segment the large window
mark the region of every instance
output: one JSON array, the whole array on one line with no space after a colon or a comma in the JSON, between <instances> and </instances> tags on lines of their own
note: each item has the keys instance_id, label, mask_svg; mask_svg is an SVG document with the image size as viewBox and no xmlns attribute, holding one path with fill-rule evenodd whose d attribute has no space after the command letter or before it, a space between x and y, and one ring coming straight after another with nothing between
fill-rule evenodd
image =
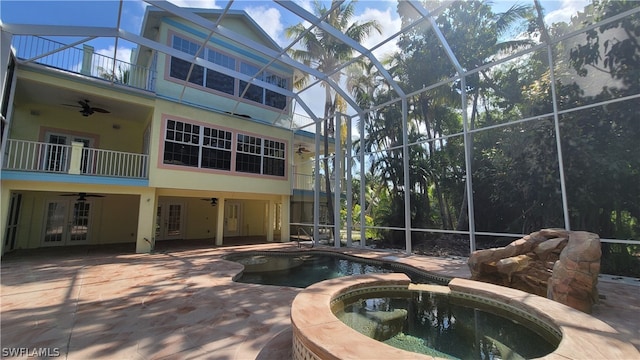
<instances>
[{"instance_id":1,"label":"large window","mask_svg":"<svg viewBox=\"0 0 640 360\"><path fill-rule=\"evenodd\" d=\"M233 154L233 144L234 136L232 132L207 126L191 124L187 122L168 119L166 124L163 160L165 164L230 171L232 170ZM285 158L286 150L284 142L277 141L244 134L237 134L236 141L235 171L240 172L285 177Z\"/></svg>"},{"instance_id":2,"label":"large window","mask_svg":"<svg viewBox=\"0 0 640 360\"><path fill-rule=\"evenodd\" d=\"M283 109L286 107L286 96L278 93L255 85L251 85L247 88L248 83L240 80L240 91L244 91L243 98L273 107ZM258 79L277 86L284 89L288 89L288 83L287 79L272 73L266 71L261 74L258 74L259 68L253 65L242 62L239 70L244 74L249 75Z\"/></svg>"},{"instance_id":3,"label":"large window","mask_svg":"<svg viewBox=\"0 0 640 360\"><path fill-rule=\"evenodd\" d=\"M261 174L262 139L252 136L238 134L237 139L236 171Z\"/></svg>"},{"instance_id":4,"label":"large window","mask_svg":"<svg viewBox=\"0 0 640 360\"><path fill-rule=\"evenodd\" d=\"M194 84L235 96L240 96L247 100L283 110L287 104L287 96L256 85L250 85L244 81L238 81L235 77L197 65L193 66L189 75L191 63L171 56L169 75L173 78L184 80ZM230 56L206 47L199 56L211 62L229 69L251 76L284 89L288 89L289 83L288 79L267 71L259 73L260 68L244 61L237 60ZM196 56L200 48L200 44L187 40L173 34L172 45L174 49ZM236 84L240 85L238 90Z\"/></svg>"},{"instance_id":5,"label":"large window","mask_svg":"<svg viewBox=\"0 0 640 360\"><path fill-rule=\"evenodd\" d=\"M271 140L265 140L264 143L263 171L263 174L269 175L280 176L285 176L285 143Z\"/></svg>"},{"instance_id":6,"label":"large window","mask_svg":"<svg viewBox=\"0 0 640 360\"><path fill-rule=\"evenodd\" d=\"M189 70L191 67L191 63L181 59L172 57L171 60L170 76L182 80L186 80L189 74ZM193 42L174 36L173 39L173 48L191 55L196 55L200 47L201 46ZM204 68L198 65L194 65L188 80L190 82L199 85L203 85L204 73Z\"/></svg>"},{"instance_id":7,"label":"large window","mask_svg":"<svg viewBox=\"0 0 640 360\"><path fill-rule=\"evenodd\" d=\"M213 70L207 69L207 73L205 86L212 89L227 93L231 95L235 95L235 78ZM207 49L207 59L212 62L230 69L235 70L236 64L235 59L211 49Z\"/></svg>"},{"instance_id":8,"label":"large window","mask_svg":"<svg viewBox=\"0 0 640 360\"><path fill-rule=\"evenodd\" d=\"M205 127L204 130L203 146L202 151L202 167L207 168L225 170L231 170L231 151L232 133L227 131L219 130Z\"/></svg>"},{"instance_id":9,"label":"large window","mask_svg":"<svg viewBox=\"0 0 640 360\"><path fill-rule=\"evenodd\" d=\"M200 126L190 124L172 120L168 120L165 135L164 163L196 167L199 167L199 150Z\"/></svg>"},{"instance_id":10,"label":"large window","mask_svg":"<svg viewBox=\"0 0 640 360\"><path fill-rule=\"evenodd\" d=\"M242 172L278 176L285 176L285 144L282 142L259 138L252 136L242 134L238 134L237 141L236 170Z\"/></svg>"}]
</instances>

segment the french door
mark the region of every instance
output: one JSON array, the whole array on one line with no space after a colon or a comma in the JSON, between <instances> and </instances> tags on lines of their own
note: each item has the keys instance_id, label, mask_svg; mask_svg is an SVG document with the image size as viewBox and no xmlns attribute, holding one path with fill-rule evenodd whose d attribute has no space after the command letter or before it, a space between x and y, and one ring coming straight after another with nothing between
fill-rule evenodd
<instances>
[{"instance_id":1,"label":"french door","mask_svg":"<svg viewBox=\"0 0 640 360\"><path fill-rule=\"evenodd\" d=\"M88 201L60 200L50 200L46 202L44 235L43 236L43 246L57 246L86 244L89 240L92 203Z\"/></svg>"},{"instance_id":2,"label":"french door","mask_svg":"<svg viewBox=\"0 0 640 360\"><path fill-rule=\"evenodd\" d=\"M156 240L180 239L184 237L184 205L181 203L170 203L160 203L157 208L156 219Z\"/></svg>"},{"instance_id":3,"label":"french door","mask_svg":"<svg viewBox=\"0 0 640 360\"><path fill-rule=\"evenodd\" d=\"M48 132L46 134L46 141L49 145L47 147L44 166L46 171L59 172L64 172L68 171L70 155L71 155L67 150L66 146L71 145L72 142L79 142L83 143L85 148L93 147L93 139L84 137L67 134ZM86 155L86 151L82 151L81 172L86 172L88 165L88 159Z\"/></svg>"}]
</instances>

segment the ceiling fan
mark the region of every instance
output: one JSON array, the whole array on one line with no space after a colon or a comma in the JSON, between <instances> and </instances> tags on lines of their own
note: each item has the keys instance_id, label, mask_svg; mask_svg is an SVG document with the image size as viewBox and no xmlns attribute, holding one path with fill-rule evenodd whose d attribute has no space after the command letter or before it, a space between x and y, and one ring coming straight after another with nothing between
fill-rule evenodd
<instances>
[{"instance_id":1,"label":"ceiling fan","mask_svg":"<svg viewBox=\"0 0 640 360\"><path fill-rule=\"evenodd\" d=\"M86 201L88 197L104 197L104 195L93 194L89 194L84 192L78 192L80 193L64 194L60 196L75 196L79 197L75 200L78 202L82 202Z\"/></svg>"},{"instance_id":2,"label":"ceiling fan","mask_svg":"<svg viewBox=\"0 0 640 360\"><path fill-rule=\"evenodd\" d=\"M82 116L88 117L96 112L101 113L109 113L111 112L107 110L102 108L97 107L93 107L89 105L90 100L84 99L86 100L79 100L78 103L80 105L62 104L66 106L77 107L81 108L82 109L78 111L82 114Z\"/></svg>"},{"instance_id":3,"label":"ceiling fan","mask_svg":"<svg viewBox=\"0 0 640 360\"><path fill-rule=\"evenodd\" d=\"M210 205L212 206L216 206L218 201L218 199L216 198L203 198L200 200L206 201L210 201Z\"/></svg>"},{"instance_id":4,"label":"ceiling fan","mask_svg":"<svg viewBox=\"0 0 640 360\"><path fill-rule=\"evenodd\" d=\"M298 155L303 156L304 153L309 153L310 151L310 150L306 148L303 144L299 144L297 149L296 152Z\"/></svg>"}]
</instances>

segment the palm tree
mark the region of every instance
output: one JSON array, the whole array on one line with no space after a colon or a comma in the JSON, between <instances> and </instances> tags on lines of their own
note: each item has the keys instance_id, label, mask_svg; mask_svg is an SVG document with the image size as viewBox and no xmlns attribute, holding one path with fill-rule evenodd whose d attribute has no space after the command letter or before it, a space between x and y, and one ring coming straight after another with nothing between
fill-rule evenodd
<instances>
[{"instance_id":1,"label":"palm tree","mask_svg":"<svg viewBox=\"0 0 640 360\"><path fill-rule=\"evenodd\" d=\"M339 84L342 73L336 70L344 63L352 59L354 51L350 46L317 27L308 32L304 25L301 23L284 29L288 38L297 38L301 36L300 43L303 48L290 50L290 56L308 66L312 66L319 71L325 74L331 74L330 79ZM380 25L374 20L361 23L351 21L355 8L355 1L347 2L338 5L339 1L332 0L330 11L318 1L313 2L315 16L325 17L325 22L356 42L360 43L370 34L372 30L381 31ZM321 83L325 90L325 99L323 128L324 138L324 158L323 163L325 170L325 179L329 222L333 225L334 209L331 192L329 164L327 156L329 152L329 136L334 135L334 117L336 109L339 105L341 100L326 82ZM309 79L306 75L295 83L296 88L302 88L308 83Z\"/></svg>"}]
</instances>

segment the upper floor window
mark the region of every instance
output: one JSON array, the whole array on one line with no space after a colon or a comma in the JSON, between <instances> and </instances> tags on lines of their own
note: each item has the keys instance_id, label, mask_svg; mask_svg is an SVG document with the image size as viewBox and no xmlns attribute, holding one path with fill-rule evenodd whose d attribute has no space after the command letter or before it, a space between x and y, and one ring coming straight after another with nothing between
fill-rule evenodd
<instances>
[{"instance_id":1,"label":"upper floor window","mask_svg":"<svg viewBox=\"0 0 640 360\"><path fill-rule=\"evenodd\" d=\"M169 164L175 164L194 167L199 167L200 139L200 126L173 120L168 120L165 134L164 163Z\"/></svg>"},{"instance_id":2,"label":"upper floor window","mask_svg":"<svg viewBox=\"0 0 640 360\"><path fill-rule=\"evenodd\" d=\"M241 96L245 99L279 109L285 109L287 102L287 96L256 85L251 85L247 88L248 83L244 81L239 81L233 76L197 65L193 65L189 62L175 57L171 57L169 75L173 78L187 81L193 84L201 86L235 96ZM288 89L289 81L284 77L266 71L258 74L260 68L254 65L206 47L198 56L218 65L246 74L284 89ZM172 41L172 48L195 56L201 48L200 44L185 39L173 34ZM236 89L239 83L240 88Z\"/></svg>"},{"instance_id":3,"label":"upper floor window","mask_svg":"<svg viewBox=\"0 0 640 360\"><path fill-rule=\"evenodd\" d=\"M212 128L204 127L204 133L202 153L202 167L206 168L224 170L231 170L231 165L232 133L228 131L220 130Z\"/></svg>"},{"instance_id":4,"label":"upper floor window","mask_svg":"<svg viewBox=\"0 0 640 360\"><path fill-rule=\"evenodd\" d=\"M210 169L232 171L233 142L234 138L232 132L207 126L193 124L181 121L168 119L166 124L164 146L163 163L168 164ZM285 177L285 143L277 141L244 134L237 134L236 141L235 171L240 172Z\"/></svg>"},{"instance_id":5,"label":"upper floor window","mask_svg":"<svg viewBox=\"0 0 640 360\"><path fill-rule=\"evenodd\" d=\"M285 144L282 142L241 134L237 134L237 140L236 171L277 176L285 176Z\"/></svg>"},{"instance_id":6,"label":"upper floor window","mask_svg":"<svg viewBox=\"0 0 640 360\"><path fill-rule=\"evenodd\" d=\"M244 98L256 102L280 109L284 109L286 106L286 96L282 94L254 85L251 85L247 88L248 83L244 81L240 81L240 91L245 91L243 97ZM284 89L288 89L288 83L287 79L267 71L262 72L262 74L258 74L259 68L241 61L240 71L243 73L277 86Z\"/></svg>"},{"instance_id":7,"label":"upper floor window","mask_svg":"<svg viewBox=\"0 0 640 360\"><path fill-rule=\"evenodd\" d=\"M191 63L187 61L173 57L171 59L170 72L170 76L182 80L187 80L187 76L189 76L188 81L198 85L202 85L204 77L204 67L197 65L193 65L193 69L191 69L191 74L189 75L189 71L191 67ZM173 48L191 55L196 55L200 47L200 45L181 38L174 35L173 40Z\"/></svg>"}]
</instances>

